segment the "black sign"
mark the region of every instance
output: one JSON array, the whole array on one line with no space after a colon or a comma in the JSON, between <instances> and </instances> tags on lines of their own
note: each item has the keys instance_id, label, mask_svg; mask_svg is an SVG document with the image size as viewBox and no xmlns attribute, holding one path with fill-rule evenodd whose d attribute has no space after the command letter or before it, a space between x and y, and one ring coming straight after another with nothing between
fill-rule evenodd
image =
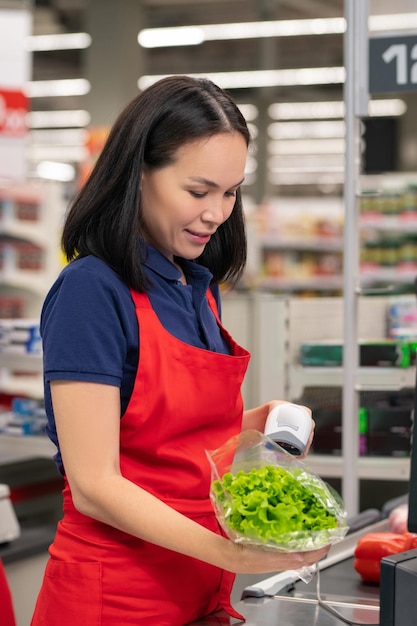
<instances>
[{"instance_id":1,"label":"black sign","mask_svg":"<svg viewBox=\"0 0 417 626\"><path fill-rule=\"evenodd\" d=\"M415 36L410 36L378 38L370 38L369 43L369 93L417 91L417 35Z\"/></svg>"}]
</instances>

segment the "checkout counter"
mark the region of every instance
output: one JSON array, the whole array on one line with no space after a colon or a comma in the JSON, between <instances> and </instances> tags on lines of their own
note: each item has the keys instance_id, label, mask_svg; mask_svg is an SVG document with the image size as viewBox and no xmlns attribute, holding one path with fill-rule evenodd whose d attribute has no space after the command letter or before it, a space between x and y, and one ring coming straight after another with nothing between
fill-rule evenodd
<instances>
[{"instance_id":1,"label":"checkout counter","mask_svg":"<svg viewBox=\"0 0 417 626\"><path fill-rule=\"evenodd\" d=\"M361 519L366 525L359 530L351 532L340 542L333 546L325 559L318 564L318 571L309 584L302 581L296 575L285 572L268 578L253 586L247 587L243 592L241 601L236 605L236 609L246 617L246 626L275 626L279 624L287 626L341 626L345 624L379 624L379 585L363 584L359 574L353 569L353 553L359 539L368 532L378 532L388 530L388 519L371 522L381 517L377 510L369 510L358 516L358 523Z\"/></svg>"},{"instance_id":2,"label":"checkout counter","mask_svg":"<svg viewBox=\"0 0 417 626\"><path fill-rule=\"evenodd\" d=\"M360 537L369 532L387 530L387 520L365 527L362 531L349 535L339 544L333 546L327 557L319 564L318 571L310 583L305 583L296 577L285 573L274 576L244 590L241 601L236 605L236 609L246 617L246 626L341 626L345 624L379 624L379 585L364 584L353 567L353 552Z\"/></svg>"},{"instance_id":3,"label":"checkout counter","mask_svg":"<svg viewBox=\"0 0 417 626\"><path fill-rule=\"evenodd\" d=\"M380 587L376 584L364 584L353 566L353 554L358 541L364 535L370 532L388 531L388 512L403 499L394 499L384 507L382 512L375 509L365 511L349 522L350 528L348 535L340 542L332 546L327 556L318 565L318 571L309 583L303 582L296 573L284 572L269 577L244 588L240 600L234 603L234 607L246 618L245 626L343 626L344 624L365 626L380 625ZM195 622L195 626L210 626L214 624L235 625L243 623L223 615L216 618L209 618ZM395 626L407 626L404 624L395 624Z\"/></svg>"}]
</instances>

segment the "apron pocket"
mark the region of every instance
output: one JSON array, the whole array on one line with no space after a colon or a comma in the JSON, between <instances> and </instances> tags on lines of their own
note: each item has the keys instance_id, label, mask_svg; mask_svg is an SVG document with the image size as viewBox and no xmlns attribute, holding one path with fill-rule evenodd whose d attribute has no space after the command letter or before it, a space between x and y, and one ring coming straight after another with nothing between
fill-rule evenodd
<instances>
[{"instance_id":1,"label":"apron pocket","mask_svg":"<svg viewBox=\"0 0 417 626\"><path fill-rule=\"evenodd\" d=\"M47 563L43 585L37 602L31 626L101 626L102 594L102 587L101 564L97 562L86 562L72 563L57 561L51 558Z\"/></svg>"}]
</instances>

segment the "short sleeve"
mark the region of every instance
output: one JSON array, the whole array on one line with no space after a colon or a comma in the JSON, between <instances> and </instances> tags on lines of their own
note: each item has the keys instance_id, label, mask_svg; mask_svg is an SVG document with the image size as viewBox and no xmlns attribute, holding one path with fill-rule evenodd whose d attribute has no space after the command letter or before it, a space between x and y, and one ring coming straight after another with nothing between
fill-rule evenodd
<instances>
[{"instance_id":1,"label":"short sleeve","mask_svg":"<svg viewBox=\"0 0 417 626\"><path fill-rule=\"evenodd\" d=\"M128 289L110 269L96 260L96 264L89 265L81 262L65 269L49 293L44 304L41 317L41 331L44 359L45 380L79 380L112 384L120 387L129 349L129 329L136 320L134 316L134 306Z\"/></svg>"}]
</instances>

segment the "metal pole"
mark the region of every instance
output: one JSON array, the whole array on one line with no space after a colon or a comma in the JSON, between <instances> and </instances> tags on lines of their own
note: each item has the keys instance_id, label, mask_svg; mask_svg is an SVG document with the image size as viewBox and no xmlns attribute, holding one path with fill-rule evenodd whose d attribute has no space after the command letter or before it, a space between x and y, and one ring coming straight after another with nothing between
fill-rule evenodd
<instances>
[{"instance_id":1,"label":"metal pole","mask_svg":"<svg viewBox=\"0 0 417 626\"><path fill-rule=\"evenodd\" d=\"M349 516L359 512L359 476L357 459L359 455L359 435L358 420L359 396L356 386L357 371L359 362L358 321L358 295L360 291L359 274L359 207L360 177L360 115L367 114L364 109L367 108L367 72L362 69L367 66L367 39L368 7L367 0L345 0L346 30L344 40L344 49L346 77L344 90L346 143L344 197L345 216L344 221L344 338L342 424L343 432L342 445L343 467L342 495Z\"/></svg>"}]
</instances>

